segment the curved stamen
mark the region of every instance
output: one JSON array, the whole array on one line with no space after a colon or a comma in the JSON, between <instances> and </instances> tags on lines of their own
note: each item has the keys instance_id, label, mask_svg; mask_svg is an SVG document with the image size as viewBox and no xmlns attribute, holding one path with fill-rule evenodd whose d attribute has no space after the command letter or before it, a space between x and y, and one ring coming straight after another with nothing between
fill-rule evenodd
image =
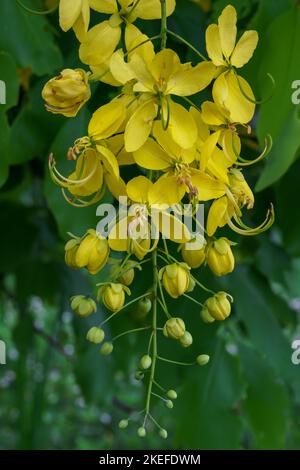
<instances>
[{"instance_id":1,"label":"curved stamen","mask_svg":"<svg viewBox=\"0 0 300 470\"><path fill-rule=\"evenodd\" d=\"M234 71L237 81L239 88L242 94L246 100L254 104L263 104L270 100L273 97L275 89L276 86L274 77L269 73L267 73L267 75L270 79L273 87L270 94L267 98L259 100L256 100L252 98L248 95L247 94L243 88L238 75L236 71Z\"/></svg>"},{"instance_id":2,"label":"curved stamen","mask_svg":"<svg viewBox=\"0 0 300 470\"><path fill-rule=\"evenodd\" d=\"M255 159L253 160L249 160L245 159L240 156L239 157L239 158L238 165L243 167L252 165L257 163L261 161L268 156L273 146L273 140L270 134L269 133L265 139L265 147L261 154Z\"/></svg>"}]
</instances>

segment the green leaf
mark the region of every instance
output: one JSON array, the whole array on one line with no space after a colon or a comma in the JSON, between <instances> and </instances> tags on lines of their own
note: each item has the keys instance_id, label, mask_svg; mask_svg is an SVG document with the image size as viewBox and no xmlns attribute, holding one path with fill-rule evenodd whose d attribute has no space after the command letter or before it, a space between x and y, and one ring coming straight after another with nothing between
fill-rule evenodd
<instances>
[{"instance_id":1,"label":"green leaf","mask_svg":"<svg viewBox=\"0 0 300 470\"><path fill-rule=\"evenodd\" d=\"M45 109L41 94L43 82L39 81L30 91L26 97L24 105L17 117L14 121L12 127L10 164L19 164L40 156L47 159L48 155L47 152L51 144L59 129L64 121L62 117L48 113Z\"/></svg>"},{"instance_id":2,"label":"green leaf","mask_svg":"<svg viewBox=\"0 0 300 470\"><path fill-rule=\"evenodd\" d=\"M286 172L295 159L299 148L300 120L300 107L297 106L290 110L289 115L281 130L270 155L268 159L265 167L260 176L255 188L258 191L262 190L278 181Z\"/></svg>"},{"instance_id":3,"label":"green leaf","mask_svg":"<svg viewBox=\"0 0 300 470\"><path fill-rule=\"evenodd\" d=\"M3 20L0 31L0 48L11 54L15 59L19 67L30 67L36 75L40 76L51 73L56 69L62 67L62 55L54 41L54 37L50 30L50 24L47 18L30 14L20 7L16 1L8 0L1 0L1 16ZM37 8L35 2L27 0L27 5L33 9Z\"/></svg>"},{"instance_id":4,"label":"green leaf","mask_svg":"<svg viewBox=\"0 0 300 470\"><path fill-rule=\"evenodd\" d=\"M181 400L176 403L176 417L180 425L177 430L176 439L176 448L193 449L240 449L243 432L243 424L235 409L240 401L244 396L245 385L242 379L239 359L226 353L224 341L220 338L216 343L216 348L211 360L207 366L194 369L190 379L186 380L181 396Z\"/></svg>"},{"instance_id":5,"label":"green leaf","mask_svg":"<svg viewBox=\"0 0 300 470\"><path fill-rule=\"evenodd\" d=\"M300 10L296 5L287 11L276 17L270 25L267 31L261 38L261 49L259 77L261 85L261 92L262 96L268 96L270 93L270 83L267 78L268 72L274 77L276 84L274 94L270 100L261 106L258 120L257 131L262 143L267 134L271 134L275 144L283 131L284 125L291 116L296 106L292 103L291 96L293 91L291 87L293 82L300 76L300 64L298 59L300 44ZM291 163L295 154L294 146L290 147L285 147L285 153L281 159L287 160Z\"/></svg>"},{"instance_id":6,"label":"green leaf","mask_svg":"<svg viewBox=\"0 0 300 470\"><path fill-rule=\"evenodd\" d=\"M284 449L287 436L290 405L290 402L286 387L274 373L260 354L244 342L240 341L238 349L245 376L247 383L247 395L243 404L251 429L254 434L254 445L250 446L256 449Z\"/></svg>"}]
</instances>

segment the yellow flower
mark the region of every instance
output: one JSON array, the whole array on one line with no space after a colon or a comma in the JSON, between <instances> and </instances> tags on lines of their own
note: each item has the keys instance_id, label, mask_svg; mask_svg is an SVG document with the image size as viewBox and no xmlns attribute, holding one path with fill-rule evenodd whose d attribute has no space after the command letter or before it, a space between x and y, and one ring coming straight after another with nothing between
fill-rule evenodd
<instances>
[{"instance_id":1,"label":"yellow flower","mask_svg":"<svg viewBox=\"0 0 300 470\"><path fill-rule=\"evenodd\" d=\"M161 5L160 0L117 0L89 0L91 7L102 13L111 15L109 19L102 22L91 28L84 37L79 52L81 61L91 66L98 66L106 62L111 56L120 42L122 31L121 25L125 23L125 35L127 27L138 18L149 20L152 19L157 19L161 17ZM175 0L167 0L167 15L172 14L175 8Z\"/></svg>"},{"instance_id":2,"label":"yellow flower","mask_svg":"<svg viewBox=\"0 0 300 470\"><path fill-rule=\"evenodd\" d=\"M124 104L124 100L115 100L101 107L94 113L89 124L88 133L88 137L78 139L75 143L74 147L70 149L70 159L77 158L75 171L66 178L59 173L54 160L51 158L49 162L51 175L55 183L67 190L75 197L75 201L66 196L67 200L74 205L85 206L96 202L103 196L103 181L112 194L117 198L122 195L126 195L126 187L124 182L120 176L119 167L119 163L112 150L116 151L120 145L120 141L116 142L114 139L114 135L122 125L126 117L126 108ZM123 152L123 159L130 159L130 155ZM83 200L82 197L86 198L91 196L91 200Z\"/></svg>"},{"instance_id":3,"label":"yellow flower","mask_svg":"<svg viewBox=\"0 0 300 470\"><path fill-rule=\"evenodd\" d=\"M81 69L64 69L58 76L51 79L45 84L42 92L42 96L45 102L46 109L53 114L60 114L69 117L75 117L82 107L90 98L91 94L88 79L89 74Z\"/></svg>"},{"instance_id":4,"label":"yellow flower","mask_svg":"<svg viewBox=\"0 0 300 470\"><path fill-rule=\"evenodd\" d=\"M97 274L105 265L107 261L109 254L109 250L108 241L104 238L99 235L96 231L91 229L87 233L82 239L76 252L75 259L75 263L78 268L86 267L91 274Z\"/></svg>"},{"instance_id":5,"label":"yellow flower","mask_svg":"<svg viewBox=\"0 0 300 470\"><path fill-rule=\"evenodd\" d=\"M99 288L98 294L98 299L101 299L106 308L111 311L115 312L119 310L124 306L125 300L125 292L130 296L130 292L129 288L119 283L110 283Z\"/></svg>"},{"instance_id":6,"label":"yellow flower","mask_svg":"<svg viewBox=\"0 0 300 470\"><path fill-rule=\"evenodd\" d=\"M87 334L86 337L87 340L95 344L99 344L104 341L105 335L105 333L102 328L96 327L95 326L91 328L90 329Z\"/></svg>"},{"instance_id":7,"label":"yellow flower","mask_svg":"<svg viewBox=\"0 0 300 470\"><path fill-rule=\"evenodd\" d=\"M189 267L184 263L173 263L162 268L159 273L159 277L162 281L164 287L170 296L174 298L177 298L187 292L189 288L190 282L190 278Z\"/></svg>"},{"instance_id":8,"label":"yellow flower","mask_svg":"<svg viewBox=\"0 0 300 470\"><path fill-rule=\"evenodd\" d=\"M206 260L209 267L214 274L218 276L222 276L232 272L234 270L235 262L231 247L234 243L223 237L217 240L210 243L208 247Z\"/></svg>"},{"instance_id":9,"label":"yellow flower","mask_svg":"<svg viewBox=\"0 0 300 470\"><path fill-rule=\"evenodd\" d=\"M168 212L168 204L157 204L157 188L160 184L159 182L153 183L147 178L143 176L139 176L129 181L127 185L127 195L133 204L129 208L128 215L120 220L112 229L109 235L109 244L111 248L116 251L124 251L135 254L140 260L150 251L154 250L159 240L158 232L177 243L184 243L190 240L190 234L187 228L179 219ZM153 244L151 248L151 236L153 240Z\"/></svg>"},{"instance_id":10,"label":"yellow flower","mask_svg":"<svg viewBox=\"0 0 300 470\"><path fill-rule=\"evenodd\" d=\"M197 138L197 127L190 113L181 105L172 101L170 96L174 95L183 97L192 95L202 90L208 86L214 77L216 68L211 62L203 62L193 67L190 63L182 64L177 54L169 49L165 49L156 54L152 53L142 56L137 50L131 56L128 64L124 60L124 54L122 50L115 52L110 61L110 66L113 77L122 84L132 82L132 92L138 94L138 106L126 125L125 134L125 147L128 152L133 152L139 149L147 140L151 132L153 122L159 114L164 128L169 127L171 136L177 145L184 149L192 147Z\"/></svg>"},{"instance_id":11,"label":"yellow flower","mask_svg":"<svg viewBox=\"0 0 300 470\"><path fill-rule=\"evenodd\" d=\"M206 46L209 57L216 66L219 67L221 74L216 80L213 87L213 97L215 102L229 111L232 119L235 122L248 123L253 117L255 106L250 100L254 100L254 96L250 86L247 82L235 72L234 68L241 68L251 59L258 42L258 33L255 31L246 31L236 44L237 30L237 16L235 8L229 4L223 11L218 20L218 24L211 24L206 31Z\"/></svg>"},{"instance_id":12,"label":"yellow flower","mask_svg":"<svg viewBox=\"0 0 300 470\"><path fill-rule=\"evenodd\" d=\"M170 206L181 201L185 194L189 193L191 199L195 198L199 200L204 201L220 197L225 194L225 186L222 182L199 170L191 165L195 158L197 157L195 147L187 150L182 148L175 143L172 137L171 129L163 130L161 122L155 121L153 128L153 135L155 139L149 138L141 148L133 153L134 158L137 164L144 168L154 170L161 170L166 173L158 179L152 190L152 202L158 204L166 204ZM192 114L191 110L188 114Z\"/></svg>"},{"instance_id":13,"label":"yellow flower","mask_svg":"<svg viewBox=\"0 0 300 470\"><path fill-rule=\"evenodd\" d=\"M80 240L78 239L71 239L66 243L65 248L65 261L67 265L68 266L74 269L78 268L76 264L76 254L80 244Z\"/></svg>"}]
</instances>

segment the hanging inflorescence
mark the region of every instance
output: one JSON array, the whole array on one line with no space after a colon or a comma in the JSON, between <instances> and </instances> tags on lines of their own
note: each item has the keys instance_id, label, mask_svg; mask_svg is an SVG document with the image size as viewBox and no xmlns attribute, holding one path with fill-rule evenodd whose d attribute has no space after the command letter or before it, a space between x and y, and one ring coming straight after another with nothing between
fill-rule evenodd
<instances>
[{"instance_id":1,"label":"hanging inflorescence","mask_svg":"<svg viewBox=\"0 0 300 470\"><path fill-rule=\"evenodd\" d=\"M127 427L129 419L141 419L138 435L145 436L149 420L157 426L162 437L167 438L167 431L161 427L151 413L152 398L160 399L171 409L178 393L163 387L156 379L156 365L158 361L186 365L206 365L210 356L201 353L193 363L183 363L160 356L159 343L164 336L178 342L186 349L193 343L193 337L186 327L186 320L169 312L168 296L174 299L184 296L198 305L203 322L223 321L230 315L233 299L227 292L215 292L206 287L193 275L192 270L206 264L217 277L234 271L233 242L224 237L216 238L216 230L227 225L235 232L242 235L255 235L268 229L273 223L274 215L272 205L261 225L254 228L247 226L242 219L243 211L254 208L254 196L243 174L243 168L261 161L271 149L271 138L267 137L265 150L255 160L249 161L242 156L242 139L252 133L250 125L255 112L256 102L251 87L238 71L251 59L258 42L258 33L246 30L237 42L237 16L234 7L228 4L215 24L211 24L206 31L207 59L183 38L168 29L167 18L175 10L175 0L59 0L60 26L65 31L73 28L80 43L79 54L81 62L89 66L90 71L66 69L44 86L43 95L48 111L73 118L91 97L90 82L105 81L117 90L116 96L94 113L89 123L86 136L79 136L66 154L73 169L67 177L59 172L53 154L49 159L49 169L54 182L61 187L67 201L78 208L99 202L107 190L116 198L127 197L127 211L125 216L111 224L108 238L91 227L82 237L72 236L65 248L65 261L73 269L85 268L92 276L111 263L108 281L97 285L97 298L111 314L88 331L87 338L91 343L102 344L100 352L104 355L111 354L116 341L124 335L144 332L148 338L144 356L140 360L135 378L147 381L146 404L142 411L120 421L120 428ZM145 326L121 333L110 341L105 341L105 325L131 304L145 321ZM143 295L127 301L136 271L149 269L151 264L153 284ZM182 63L178 55L166 46L169 35L182 42L197 54L199 64ZM71 298L71 307L76 314L85 317L95 313L98 307L94 299L80 295ZM149 38L133 24L138 17L144 20L161 19L161 34ZM200 227L196 236L177 215L186 203L190 204L189 215ZM212 88L212 99L198 107L188 98L208 87ZM126 183L122 178L122 167L135 164L141 174ZM89 29L90 8L107 15L107 19ZM208 214L205 229L195 216L198 203L205 204ZM209 294L203 305L192 295L198 288ZM181 261L170 254L169 246L172 242L178 244Z\"/></svg>"}]
</instances>

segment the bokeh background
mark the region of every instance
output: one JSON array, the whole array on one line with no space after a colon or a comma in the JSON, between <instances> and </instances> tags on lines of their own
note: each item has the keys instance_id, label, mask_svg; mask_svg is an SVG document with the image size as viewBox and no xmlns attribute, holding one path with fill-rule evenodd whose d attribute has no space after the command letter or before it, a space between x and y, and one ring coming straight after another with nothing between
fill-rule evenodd
<instances>
[{"instance_id":1,"label":"bokeh background","mask_svg":"<svg viewBox=\"0 0 300 470\"><path fill-rule=\"evenodd\" d=\"M92 285L83 272L71 272L63 263L64 243L70 232L80 235L96 224L95 207L77 210L67 205L59 190L50 180L47 168L48 154L53 152L62 169L67 168L66 151L75 138L86 134L87 122L92 112L115 95L116 91L103 83L93 88L93 98L77 118L69 120L45 112L40 94L43 84L63 68L78 66L78 45L72 32L64 35L58 27L57 12L47 17L32 15L23 10L15 0L1 0L0 57L0 78L7 83L7 105L0 105L0 337L7 343L7 365L0 365L0 449L137 449L142 448L197 449L300 449L300 367L291 363L292 341L300 337L300 219L298 211L300 179L300 130L299 107L291 102L293 80L300 80L300 5L296 0L230 0L238 11L240 31L254 27L260 33L260 42L254 58L241 73L252 85L258 99L272 98L257 108L254 126L257 138L248 139L244 147L244 157L255 158L263 148L265 135L272 134L274 146L268 160L245 171L248 180L256 191L256 207L247 214L247 223L255 225L261 222L271 201L276 209L276 223L268 233L254 238L238 237L239 245L234 249L238 267L234 273L215 282L204 267L196 275L204 282L229 291L235 298L234 313L223 325L203 325L197 307L180 300L173 304L174 312L183 314L194 337L194 345L187 351L166 341L165 354L186 361L201 353L211 354L211 362L204 368L182 368L164 364L159 373L167 387L177 388L180 395L172 411L157 403L155 412L170 434L168 441L161 441L154 429L144 441L136 436L136 425L120 432L116 424L131 411L142 407L144 387L133 378L137 362L145 347L142 336L120 340L112 357L102 358L96 348L84 341L85 333L94 321L77 319L69 312L69 295L92 293ZM204 32L208 23L214 21L228 1L178 0L176 12L169 20L169 27L205 53ZM116 334L126 327L139 324L133 312L126 312L112 323L108 335ZM169 40L169 44L186 60L197 60L183 44ZM23 0L24 4L36 10L51 7L56 1ZM139 23L150 36L159 32L159 21ZM136 293L152 282L145 273L137 277ZM198 105L210 95L203 93L192 98ZM133 177L136 171L131 168L123 178ZM273 89L268 73L274 77L277 86ZM237 236L225 231L226 235L235 240ZM101 15L95 14L94 21L99 21ZM98 316L104 315L99 305Z\"/></svg>"}]
</instances>

